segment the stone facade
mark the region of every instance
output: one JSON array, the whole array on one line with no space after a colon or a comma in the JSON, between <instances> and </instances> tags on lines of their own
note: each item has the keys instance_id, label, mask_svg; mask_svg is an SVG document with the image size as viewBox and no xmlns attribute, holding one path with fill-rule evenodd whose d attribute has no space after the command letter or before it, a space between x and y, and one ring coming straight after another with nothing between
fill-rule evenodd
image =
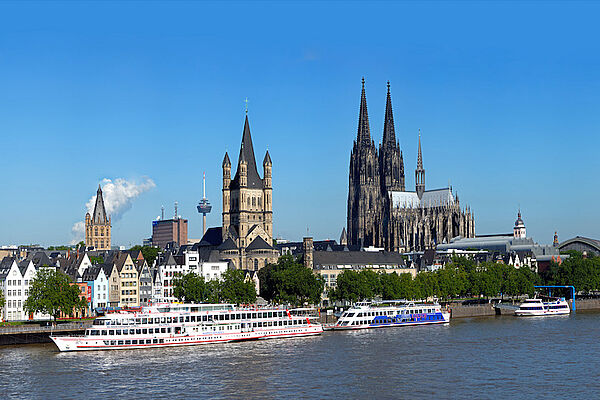
<instances>
[{"instance_id":1,"label":"stone facade","mask_svg":"<svg viewBox=\"0 0 600 400\"><path fill-rule=\"evenodd\" d=\"M434 190L425 190L425 171L423 164L420 132L415 179L415 191L406 191L403 155L395 135L389 81L388 86L383 135L383 140L378 149L371 138L363 78L357 136L350 157L347 225L348 244L354 245L382 247L389 251L408 252L435 248L436 244L445 243L457 236L474 237L474 218L469 208L461 209L458 197L453 194L451 187Z\"/></svg>"},{"instance_id":2,"label":"stone facade","mask_svg":"<svg viewBox=\"0 0 600 400\"><path fill-rule=\"evenodd\" d=\"M247 114L246 116L237 169L233 180L231 176L231 164L227 151L222 164L223 172L223 183L222 242L219 248L223 259L231 260L237 269L252 270L257 270L271 263L276 262L278 253L273 247L272 169L272 162L267 149L263 162L263 179L259 175L257 169Z\"/></svg>"},{"instance_id":3,"label":"stone facade","mask_svg":"<svg viewBox=\"0 0 600 400\"><path fill-rule=\"evenodd\" d=\"M101 187L99 186L98 187L95 206L94 208L93 217L88 213L86 213L85 220L85 241L86 247L93 247L97 250L110 250L111 244L111 217L107 216L104 204Z\"/></svg>"}]
</instances>

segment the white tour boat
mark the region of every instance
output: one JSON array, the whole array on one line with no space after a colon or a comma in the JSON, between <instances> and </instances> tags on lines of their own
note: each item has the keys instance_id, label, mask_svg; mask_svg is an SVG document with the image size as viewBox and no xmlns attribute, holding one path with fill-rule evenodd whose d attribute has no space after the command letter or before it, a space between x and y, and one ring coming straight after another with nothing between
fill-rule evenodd
<instances>
[{"instance_id":1,"label":"white tour boat","mask_svg":"<svg viewBox=\"0 0 600 400\"><path fill-rule=\"evenodd\" d=\"M532 299L526 299L515 312L515 316L538 316L561 315L569 314L571 310L565 298L552 298L547 301L544 301L539 298L534 298Z\"/></svg>"},{"instance_id":2,"label":"white tour boat","mask_svg":"<svg viewBox=\"0 0 600 400\"><path fill-rule=\"evenodd\" d=\"M238 307L231 304L161 304L144 307L138 312L125 312L111 313L95 319L92 326L79 336L49 336L61 351L101 350L180 346L259 339L282 338L322 334L323 330L322 325L313 321L314 317L308 315L306 309L301 309Z\"/></svg>"},{"instance_id":3,"label":"white tour boat","mask_svg":"<svg viewBox=\"0 0 600 400\"><path fill-rule=\"evenodd\" d=\"M323 327L326 330L349 330L370 328L391 327L437 324L450 323L450 313L442 308L438 303L417 303L402 301L385 301L383 302L359 302L343 313L335 324Z\"/></svg>"}]
</instances>

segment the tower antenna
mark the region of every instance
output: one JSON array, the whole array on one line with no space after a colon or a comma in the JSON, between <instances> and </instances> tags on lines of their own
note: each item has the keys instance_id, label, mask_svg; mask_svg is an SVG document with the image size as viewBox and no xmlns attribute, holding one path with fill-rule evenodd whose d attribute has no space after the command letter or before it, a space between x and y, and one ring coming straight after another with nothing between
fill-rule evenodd
<instances>
[{"instance_id":1,"label":"tower antenna","mask_svg":"<svg viewBox=\"0 0 600 400\"><path fill-rule=\"evenodd\" d=\"M161 206L161 220L164 220L164 206Z\"/></svg>"},{"instance_id":2,"label":"tower antenna","mask_svg":"<svg viewBox=\"0 0 600 400\"><path fill-rule=\"evenodd\" d=\"M176 201L175 200L174 207L175 212L174 219L178 219L178 202Z\"/></svg>"}]
</instances>

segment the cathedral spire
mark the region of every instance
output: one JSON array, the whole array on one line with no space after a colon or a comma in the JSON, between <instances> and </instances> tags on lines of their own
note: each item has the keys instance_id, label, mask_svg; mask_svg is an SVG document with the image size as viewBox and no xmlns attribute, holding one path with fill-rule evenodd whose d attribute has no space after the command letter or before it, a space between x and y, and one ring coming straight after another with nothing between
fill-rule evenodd
<instances>
[{"instance_id":1,"label":"cathedral spire","mask_svg":"<svg viewBox=\"0 0 600 400\"><path fill-rule=\"evenodd\" d=\"M361 144L362 143L368 144L371 142L369 125L367 108L365 88L365 81L363 76L362 81L361 102L360 106L357 139L357 143Z\"/></svg>"},{"instance_id":2,"label":"cathedral spire","mask_svg":"<svg viewBox=\"0 0 600 400\"><path fill-rule=\"evenodd\" d=\"M417 166L417 170L423 170L422 154L421 145L421 135L420 130L419 128L418 147L418 153Z\"/></svg>"},{"instance_id":3,"label":"cathedral spire","mask_svg":"<svg viewBox=\"0 0 600 400\"><path fill-rule=\"evenodd\" d=\"M421 134L419 129L418 155L417 163L417 167L415 171L415 175L416 191L419 199L421 199L425 190L425 171L423 167L422 155L421 146Z\"/></svg>"},{"instance_id":4,"label":"cathedral spire","mask_svg":"<svg viewBox=\"0 0 600 400\"><path fill-rule=\"evenodd\" d=\"M387 95L384 124L383 141L383 146L390 145L395 146L396 144L395 131L394 126L392 106L391 99L390 87L390 83L388 80L387 85Z\"/></svg>"}]
</instances>

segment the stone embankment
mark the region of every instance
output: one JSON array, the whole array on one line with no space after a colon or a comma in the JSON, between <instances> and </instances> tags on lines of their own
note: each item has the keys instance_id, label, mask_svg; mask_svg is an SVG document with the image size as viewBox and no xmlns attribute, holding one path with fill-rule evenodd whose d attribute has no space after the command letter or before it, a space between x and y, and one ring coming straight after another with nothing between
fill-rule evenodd
<instances>
[{"instance_id":1,"label":"stone embankment","mask_svg":"<svg viewBox=\"0 0 600 400\"><path fill-rule=\"evenodd\" d=\"M451 318L463 318L474 317L491 316L496 315L496 311L493 304L490 303L484 304L464 305L460 303L450 303L449 306L451 313Z\"/></svg>"},{"instance_id":2,"label":"stone embankment","mask_svg":"<svg viewBox=\"0 0 600 400\"><path fill-rule=\"evenodd\" d=\"M576 299L576 311L591 310L600 310L600 299L579 299L581 300ZM568 302L571 303L571 301Z\"/></svg>"},{"instance_id":3,"label":"stone embankment","mask_svg":"<svg viewBox=\"0 0 600 400\"><path fill-rule=\"evenodd\" d=\"M30 344L33 343L44 343L51 342L50 337L49 339L50 334L65 335L79 334L84 332L85 329L92 325L90 321L79 323L72 323L60 324L54 327L50 326L49 327L29 324L25 325L4 327L0 327L0 345Z\"/></svg>"}]
</instances>

